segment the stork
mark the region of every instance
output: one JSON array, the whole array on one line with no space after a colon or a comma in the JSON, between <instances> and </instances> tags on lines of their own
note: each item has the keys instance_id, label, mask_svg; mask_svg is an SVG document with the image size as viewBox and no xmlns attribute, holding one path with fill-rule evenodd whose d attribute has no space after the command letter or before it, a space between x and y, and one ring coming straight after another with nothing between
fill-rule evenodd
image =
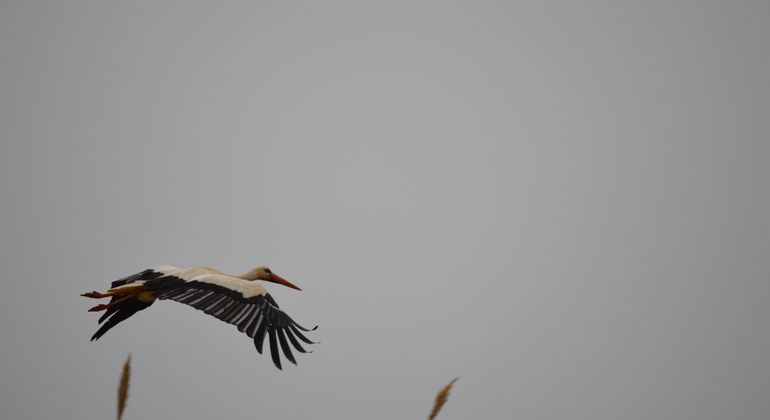
<instances>
[{"instance_id":1,"label":"stork","mask_svg":"<svg viewBox=\"0 0 770 420\"><path fill-rule=\"evenodd\" d=\"M233 325L254 340L257 351L261 354L265 337L269 335L272 360L278 369L282 369L279 348L279 344L285 357L296 365L289 342L300 352L307 353L296 338L308 344L316 344L303 335L301 331L312 331L301 326L291 319L279 306L263 286L253 280L262 280L280 284L297 290L301 289L272 272L269 268L262 266L253 269L242 275L232 276L207 267L198 267L183 269L162 265L148 269L113 282L107 293L91 292L80 295L95 299L111 297L111 302L93 307L89 311L105 311L98 323L106 321L92 337L91 341L97 340L109 330L136 313L149 307L158 299L164 300L168 299L186 304Z\"/></svg>"}]
</instances>

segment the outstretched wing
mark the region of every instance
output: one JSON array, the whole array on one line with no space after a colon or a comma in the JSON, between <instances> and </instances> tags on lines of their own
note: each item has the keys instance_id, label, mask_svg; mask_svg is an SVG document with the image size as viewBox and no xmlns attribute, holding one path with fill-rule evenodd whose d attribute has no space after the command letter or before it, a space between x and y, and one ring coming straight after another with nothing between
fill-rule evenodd
<instances>
[{"instance_id":1,"label":"outstretched wing","mask_svg":"<svg viewBox=\"0 0 770 420\"><path fill-rule=\"evenodd\" d=\"M281 309L275 301L260 284L238 280L228 276L216 274L204 274L188 280L173 276L162 277L145 281L147 291L159 291L152 296L159 299L168 299L189 305L223 321L236 326L238 330L253 338L257 351L262 353L265 336L269 336L272 359L277 368L282 369L280 357L279 345L285 357L295 365L296 361L289 343L302 354L307 352L300 344L298 339L308 344L316 344L304 336L301 331L311 331L296 323Z\"/></svg>"}]
</instances>

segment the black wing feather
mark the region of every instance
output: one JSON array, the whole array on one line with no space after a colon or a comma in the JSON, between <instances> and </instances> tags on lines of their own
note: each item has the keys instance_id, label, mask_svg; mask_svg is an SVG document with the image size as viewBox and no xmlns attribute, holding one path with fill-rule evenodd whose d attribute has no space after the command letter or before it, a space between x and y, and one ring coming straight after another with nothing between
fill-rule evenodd
<instances>
[{"instance_id":1,"label":"black wing feather","mask_svg":"<svg viewBox=\"0 0 770 420\"><path fill-rule=\"evenodd\" d=\"M297 364L290 347L288 343L284 333L285 329L277 329L276 331L284 356L291 362L296 365Z\"/></svg>"},{"instance_id":2,"label":"black wing feather","mask_svg":"<svg viewBox=\"0 0 770 420\"><path fill-rule=\"evenodd\" d=\"M305 337L301 332L297 329L298 325L293 324L288 327L302 340L302 341L308 344L316 344L316 342L313 342ZM309 330L303 329L303 331L307 331Z\"/></svg>"},{"instance_id":3,"label":"black wing feather","mask_svg":"<svg viewBox=\"0 0 770 420\"><path fill-rule=\"evenodd\" d=\"M292 331L289 327L285 331L290 341L295 348L302 353L307 353L307 352L300 344L297 340Z\"/></svg>"},{"instance_id":4,"label":"black wing feather","mask_svg":"<svg viewBox=\"0 0 770 420\"><path fill-rule=\"evenodd\" d=\"M276 337L276 328L269 328L268 331L270 338L270 344L271 356L274 363L276 367L280 370L282 370L279 351L278 350L278 345Z\"/></svg>"},{"instance_id":5,"label":"black wing feather","mask_svg":"<svg viewBox=\"0 0 770 420\"><path fill-rule=\"evenodd\" d=\"M254 342L258 352L262 355L263 344L268 328L267 329L268 323L260 313L260 317L256 320L259 324L257 329L254 335Z\"/></svg>"}]
</instances>

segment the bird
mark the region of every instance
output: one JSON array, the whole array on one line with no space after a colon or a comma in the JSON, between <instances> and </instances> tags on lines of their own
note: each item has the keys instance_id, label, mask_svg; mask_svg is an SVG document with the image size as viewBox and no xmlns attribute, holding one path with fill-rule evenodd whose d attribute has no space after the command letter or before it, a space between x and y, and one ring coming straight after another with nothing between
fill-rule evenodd
<instances>
[{"instance_id":1,"label":"bird","mask_svg":"<svg viewBox=\"0 0 770 420\"><path fill-rule=\"evenodd\" d=\"M318 328L307 329L299 325L281 309L265 287L253 280L263 280L283 285L297 290L301 289L277 275L265 266L256 267L241 275L233 276L208 267L181 269L165 265L160 265L112 282L108 293L90 292L80 295L96 299L111 297L110 303L94 306L89 312L106 311L99 320L99 324L104 323L92 337L91 341L97 340L113 327L140 311L148 308L157 300L172 300L186 304L233 325L253 339L258 352L262 354L265 336L269 336L272 361L278 369L282 370L279 347L290 362L297 364L289 343L299 352L308 353L296 338L308 344L317 344L301 334Z\"/></svg>"}]
</instances>

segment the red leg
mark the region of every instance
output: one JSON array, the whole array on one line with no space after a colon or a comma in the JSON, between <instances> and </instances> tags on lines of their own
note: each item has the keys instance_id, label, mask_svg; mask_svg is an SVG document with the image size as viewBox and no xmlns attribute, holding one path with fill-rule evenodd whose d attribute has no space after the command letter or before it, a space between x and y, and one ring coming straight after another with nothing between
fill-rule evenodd
<instances>
[{"instance_id":1,"label":"red leg","mask_svg":"<svg viewBox=\"0 0 770 420\"><path fill-rule=\"evenodd\" d=\"M93 312L105 310L110 307L118 303L135 296L135 295L131 294L130 295L126 295L107 304L101 304L89 309L89 312ZM87 296L90 297L92 296Z\"/></svg>"}]
</instances>

